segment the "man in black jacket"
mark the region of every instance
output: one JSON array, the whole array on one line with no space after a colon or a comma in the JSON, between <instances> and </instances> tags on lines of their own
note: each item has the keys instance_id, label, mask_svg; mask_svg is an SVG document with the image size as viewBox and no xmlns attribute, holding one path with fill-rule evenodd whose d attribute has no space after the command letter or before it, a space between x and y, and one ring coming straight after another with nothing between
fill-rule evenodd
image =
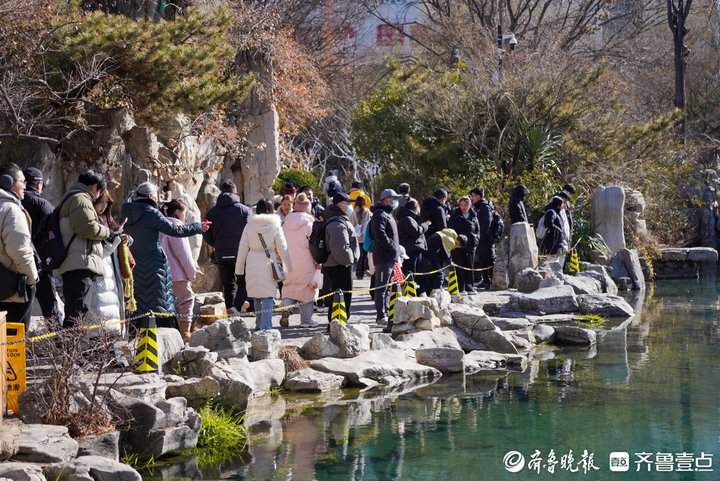
<instances>
[{"instance_id":1,"label":"man in black jacket","mask_svg":"<svg viewBox=\"0 0 720 481\"><path fill-rule=\"evenodd\" d=\"M387 309L387 299L388 289L387 285L391 279L395 263L399 260L401 255L398 230L396 222L392 214L393 210L397 207L399 195L392 189L384 189L380 195L381 202L374 208L370 226L373 242L373 258L375 270L374 277L374 284L377 289L374 296L377 324L386 325L385 332L390 332L392 327L388 324Z\"/></svg>"},{"instance_id":2,"label":"man in black jacket","mask_svg":"<svg viewBox=\"0 0 720 481\"><path fill-rule=\"evenodd\" d=\"M476 278L481 280L481 287L490 287L492 280L492 269L495 260L493 232L491 230L494 208L490 201L485 198L485 194L483 189L476 187L470 193L473 204L473 209L477 216L480 230L479 235L479 240L476 252L475 261L475 267L478 269L483 269Z\"/></svg>"},{"instance_id":3,"label":"man in black jacket","mask_svg":"<svg viewBox=\"0 0 720 481\"><path fill-rule=\"evenodd\" d=\"M53 205L41 195L44 188L44 178L42 173L39 169L30 167L23 171L26 181L26 191L21 203L30 216L32 224L31 233L33 244L37 247L36 243L40 232L45 227L47 219L54 210ZM39 279L36 289L36 296L44 318L49 319L58 319L56 288L52 271L42 270L39 273ZM36 265L41 266L36 254Z\"/></svg>"},{"instance_id":4,"label":"man in black jacket","mask_svg":"<svg viewBox=\"0 0 720 481\"><path fill-rule=\"evenodd\" d=\"M458 208L452 211L448 223L448 227L452 229L459 235L465 236L467 242L461 249L457 249L452 252L452 259L454 264L458 266L457 271L460 290L466 292L475 292L475 276L473 270L475 254L479 239L480 229L476 213L472 208L469 197L461 197L458 203Z\"/></svg>"},{"instance_id":5,"label":"man in black jacket","mask_svg":"<svg viewBox=\"0 0 720 481\"><path fill-rule=\"evenodd\" d=\"M424 200L422 205L421 216L423 222L429 221L430 223L427 234L428 237L437 232L446 228L447 226L447 211L445 205L447 202L448 195L446 191L442 189L438 189L433 194L433 196Z\"/></svg>"},{"instance_id":6,"label":"man in black jacket","mask_svg":"<svg viewBox=\"0 0 720 481\"><path fill-rule=\"evenodd\" d=\"M314 195L313 189L309 186L303 186L299 192L305 193L308 197L311 203L311 213L315 218L317 220L324 220L324 211L325 209L321 206L319 201Z\"/></svg>"},{"instance_id":7,"label":"man in black jacket","mask_svg":"<svg viewBox=\"0 0 720 481\"><path fill-rule=\"evenodd\" d=\"M235 184L231 181L224 181L220 186L221 193L218 198L215 206L208 211L207 220L211 222L210 227L204 235L205 241L215 249L214 260L218 267L223 289L226 308L241 311L243 304L247 301L251 302L247 295L245 275L235 275L235 264L239 244L248 220L252 213L248 207L242 204L238 195Z\"/></svg>"}]
</instances>

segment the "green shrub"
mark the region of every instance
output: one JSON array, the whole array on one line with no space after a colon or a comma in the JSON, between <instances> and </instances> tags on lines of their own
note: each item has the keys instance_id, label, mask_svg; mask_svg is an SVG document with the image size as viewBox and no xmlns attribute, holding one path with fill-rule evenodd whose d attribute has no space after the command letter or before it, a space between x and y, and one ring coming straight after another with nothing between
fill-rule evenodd
<instances>
[{"instance_id":1,"label":"green shrub","mask_svg":"<svg viewBox=\"0 0 720 481\"><path fill-rule=\"evenodd\" d=\"M317 177L313 172L296 169L283 169L276 179L273 185L273 190L278 193L286 183L292 183L299 189L305 186L311 186L316 192L319 188L319 182Z\"/></svg>"}]
</instances>

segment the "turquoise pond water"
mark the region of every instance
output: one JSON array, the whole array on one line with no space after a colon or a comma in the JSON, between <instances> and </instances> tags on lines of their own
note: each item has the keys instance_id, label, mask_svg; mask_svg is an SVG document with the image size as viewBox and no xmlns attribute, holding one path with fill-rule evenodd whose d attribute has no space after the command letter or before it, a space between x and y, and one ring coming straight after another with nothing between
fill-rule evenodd
<instances>
[{"instance_id":1,"label":"turquoise pond water","mask_svg":"<svg viewBox=\"0 0 720 481\"><path fill-rule=\"evenodd\" d=\"M276 421L255 426L246 458L202 471L202 479L192 463L176 467L174 474L190 479L279 480L413 480L424 481L567 480L708 481L720 479L720 396L720 330L718 289L715 283L665 282L650 288L645 300L632 300L641 313L626 329L619 329L604 337L595 350L547 352L532 362L525 373L500 377L483 375L449 378L411 392L357 400L325 394L326 400L336 399L327 407L312 406L307 399L275 397L260 409L274 412ZM628 453L627 472L610 472L610 452ZM517 467L520 454L526 460L520 472L509 472L503 459L510 450L519 452L506 458L508 465ZM618 455L618 469L622 468L623 455Z\"/></svg>"}]
</instances>

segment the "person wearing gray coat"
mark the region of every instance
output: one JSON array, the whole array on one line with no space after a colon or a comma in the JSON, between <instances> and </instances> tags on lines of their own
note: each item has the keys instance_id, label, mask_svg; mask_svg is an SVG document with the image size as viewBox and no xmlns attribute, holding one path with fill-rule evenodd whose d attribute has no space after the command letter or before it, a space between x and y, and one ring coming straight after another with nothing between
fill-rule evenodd
<instances>
[{"instance_id":1,"label":"person wearing gray coat","mask_svg":"<svg viewBox=\"0 0 720 481\"><path fill-rule=\"evenodd\" d=\"M359 249L358 240L348 215L350 199L345 193L339 193L333 196L333 204L325 209L326 222L325 233L326 245L329 253L328 258L323 265L324 283L329 293L338 290L344 291L345 309L349 319L352 297L351 291L353 287L352 272L353 263L359 258ZM332 315L332 307L328 311L329 320Z\"/></svg>"}]
</instances>

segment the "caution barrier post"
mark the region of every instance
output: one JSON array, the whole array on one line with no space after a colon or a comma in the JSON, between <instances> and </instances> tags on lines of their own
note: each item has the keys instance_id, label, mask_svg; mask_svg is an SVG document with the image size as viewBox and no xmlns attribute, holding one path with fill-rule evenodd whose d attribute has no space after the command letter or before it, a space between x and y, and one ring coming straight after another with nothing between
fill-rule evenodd
<instances>
[{"instance_id":1,"label":"caution barrier post","mask_svg":"<svg viewBox=\"0 0 720 481\"><path fill-rule=\"evenodd\" d=\"M400 294L400 288L399 284L395 283L391 285L391 292L388 310L388 321L389 325L393 324L395 316L395 306L398 298Z\"/></svg>"},{"instance_id":2,"label":"caution barrier post","mask_svg":"<svg viewBox=\"0 0 720 481\"><path fill-rule=\"evenodd\" d=\"M157 327L156 319L154 315L149 316L139 320L136 349L136 353L134 358L135 370L136 373L154 373L159 372L160 362Z\"/></svg>"},{"instance_id":3,"label":"caution barrier post","mask_svg":"<svg viewBox=\"0 0 720 481\"><path fill-rule=\"evenodd\" d=\"M412 274L407 277L403 287L403 296L410 298L417 296L417 285L414 280L414 275Z\"/></svg>"},{"instance_id":4,"label":"caution barrier post","mask_svg":"<svg viewBox=\"0 0 720 481\"><path fill-rule=\"evenodd\" d=\"M448 290L451 295L459 295L460 293L458 280L457 276L457 272L454 266L452 266L448 274Z\"/></svg>"},{"instance_id":5,"label":"caution barrier post","mask_svg":"<svg viewBox=\"0 0 720 481\"><path fill-rule=\"evenodd\" d=\"M12 411L15 415L19 414L19 398L26 388L26 358L25 335L25 325L22 323L6 323L7 340L8 342L7 349L5 371L5 376L7 391L7 410Z\"/></svg>"},{"instance_id":6,"label":"caution barrier post","mask_svg":"<svg viewBox=\"0 0 720 481\"><path fill-rule=\"evenodd\" d=\"M334 294L332 303L331 308L331 322L336 319L343 327L347 322L348 318L342 290L337 290Z\"/></svg>"}]
</instances>

